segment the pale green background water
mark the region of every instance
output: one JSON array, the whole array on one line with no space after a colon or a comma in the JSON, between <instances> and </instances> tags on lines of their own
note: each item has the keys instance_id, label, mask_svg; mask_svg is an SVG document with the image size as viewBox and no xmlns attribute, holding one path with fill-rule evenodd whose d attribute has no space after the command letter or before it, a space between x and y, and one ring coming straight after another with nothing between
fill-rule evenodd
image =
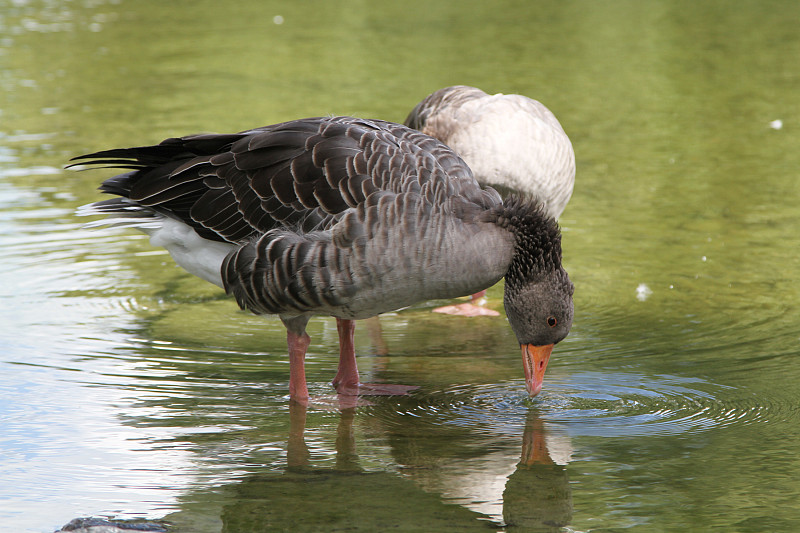
<instances>
[{"instance_id":1,"label":"pale green background water","mask_svg":"<svg viewBox=\"0 0 800 533\"><path fill-rule=\"evenodd\" d=\"M800 302L800 30L800 4L790 1L319 2L100 0L70 1L0 1L0 530L49 533L77 516L165 519L179 531L542 531L563 523L566 531L800 531ZM431 314L432 302L381 319L388 357L361 323L357 332L358 361L368 378L422 386L412 397L379 400L354 412L312 406L303 427L302 413L289 413L284 331L277 320L248 316L214 288L185 275L139 234L87 231L73 209L100 197L94 190L106 173L62 171L68 158L88 151L157 142L166 137L204 131L235 131L304 116L350 114L401 121L421 97L450 84L472 84L491 92L517 92L539 99L554 111L574 143L578 167L575 194L563 217L565 263L577 287L574 331L555 351L541 396L526 400L518 348L504 318L467 320ZM329 394L337 357L335 323L315 318L307 366L312 395ZM501 288L490 290L490 304L500 309ZM640 283L653 291L643 302L636 298Z\"/></svg>"}]
</instances>

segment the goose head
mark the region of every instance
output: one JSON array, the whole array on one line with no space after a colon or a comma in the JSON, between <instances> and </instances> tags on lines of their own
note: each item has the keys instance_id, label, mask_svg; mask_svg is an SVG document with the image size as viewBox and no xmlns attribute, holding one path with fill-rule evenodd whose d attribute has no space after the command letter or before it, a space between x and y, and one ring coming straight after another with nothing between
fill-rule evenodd
<instances>
[{"instance_id":1,"label":"goose head","mask_svg":"<svg viewBox=\"0 0 800 533\"><path fill-rule=\"evenodd\" d=\"M511 196L504 203L504 215L500 223L511 231L515 241L512 259L505 277L504 302L507 317L521 347L527 390L532 397L541 391L544 375L553 347L567 336L571 328L574 314L573 299L574 287L561 263L561 233L555 220L546 214L540 204Z\"/></svg>"},{"instance_id":2,"label":"goose head","mask_svg":"<svg viewBox=\"0 0 800 533\"><path fill-rule=\"evenodd\" d=\"M540 279L526 283L519 287L509 286L507 280L504 298L504 305L510 325L517 338L521 348L527 390L530 396L535 396L541 391L545 371L554 346L568 335L572 324L574 311L572 298L574 287L563 267L556 270L544 273Z\"/></svg>"}]
</instances>

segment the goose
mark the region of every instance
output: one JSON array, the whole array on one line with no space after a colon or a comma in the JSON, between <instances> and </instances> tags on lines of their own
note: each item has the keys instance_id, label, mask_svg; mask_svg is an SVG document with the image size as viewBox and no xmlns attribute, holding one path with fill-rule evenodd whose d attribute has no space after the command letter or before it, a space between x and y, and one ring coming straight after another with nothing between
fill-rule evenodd
<instances>
[{"instance_id":1,"label":"goose","mask_svg":"<svg viewBox=\"0 0 800 533\"><path fill-rule=\"evenodd\" d=\"M303 363L310 340L305 327L313 314L336 317L340 348L338 368L332 383L339 395L404 394L409 386L360 383L354 349L354 321L432 299L460 297L484 289L505 277L505 306L509 322L521 347L527 392L532 396L541 391L544 373L554 345L567 336L573 320L573 285L561 263L561 235L557 224L536 200L513 195L503 200L495 190L481 188L464 161L441 141L399 124L348 117L326 117L295 120L232 134L203 134L167 139L156 145L101 151L73 158L71 166L114 168L127 170L102 182L100 190L115 197L84 206L80 213L106 215L95 223L137 228L150 235L150 244L166 248L176 263L190 273L224 289L242 308L257 314L277 314L286 328L290 367L289 398L300 403L310 401Z\"/></svg>"},{"instance_id":2,"label":"goose","mask_svg":"<svg viewBox=\"0 0 800 533\"><path fill-rule=\"evenodd\" d=\"M540 102L519 94L489 94L475 87L460 85L437 90L418 103L406 118L404 124L436 138L449 146L464 159L481 185L490 186L503 193L521 192L538 198L549 216L557 219L566 207L573 190L575 174L575 157L571 142L554 114ZM495 316L500 313L477 304L485 296L485 290L472 295L471 302L437 308L436 312L469 316L488 315Z\"/></svg>"}]
</instances>

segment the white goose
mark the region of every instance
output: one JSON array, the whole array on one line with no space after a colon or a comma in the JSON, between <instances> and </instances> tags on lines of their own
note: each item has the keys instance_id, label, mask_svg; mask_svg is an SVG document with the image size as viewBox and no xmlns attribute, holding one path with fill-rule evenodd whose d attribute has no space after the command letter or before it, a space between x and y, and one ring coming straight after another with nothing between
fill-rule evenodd
<instances>
[{"instance_id":1,"label":"white goose","mask_svg":"<svg viewBox=\"0 0 800 533\"><path fill-rule=\"evenodd\" d=\"M538 394L553 346L568 334L573 318L572 285L561 264L560 232L554 220L534 201L511 197L503 201L497 191L480 188L464 161L441 142L403 126L382 121L339 117L298 120L233 134L210 134L168 139L155 146L110 150L77 157L78 162L130 170L105 180L100 189L118 197L88 205L85 213L112 215L107 223L136 227L150 235L152 244L165 247L182 268L232 293L241 307L257 314L278 314L286 326L290 363L289 393L295 401L308 401L303 359L310 340L304 328L313 314L336 316L340 340L340 363L333 384L342 395L403 393L408 387L360 384L353 346L354 321L430 299L459 297L487 288L505 276L505 306L510 324L521 344L527 388L531 395Z\"/></svg>"},{"instance_id":2,"label":"white goose","mask_svg":"<svg viewBox=\"0 0 800 533\"><path fill-rule=\"evenodd\" d=\"M449 146L465 160L480 184L493 187L502 193L516 192L537 197L548 215L557 219L565 208L572 194L575 175L575 157L571 142L553 113L540 102L518 94L500 94L490 95L477 88L468 86L450 86L436 91L425 98L414 108L405 120L406 125L436 138ZM485 290L473 295L471 303L442 307L434 311L469 316L499 314L494 311L475 304L484 296Z\"/></svg>"}]
</instances>

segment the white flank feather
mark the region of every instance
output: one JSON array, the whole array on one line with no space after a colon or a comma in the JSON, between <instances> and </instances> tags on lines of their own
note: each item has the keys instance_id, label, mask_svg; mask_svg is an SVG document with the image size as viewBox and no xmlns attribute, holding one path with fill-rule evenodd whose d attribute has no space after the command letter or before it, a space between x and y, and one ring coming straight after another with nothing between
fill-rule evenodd
<instances>
[{"instance_id":1,"label":"white flank feather","mask_svg":"<svg viewBox=\"0 0 800 533\"><path fill-rule=\"evenodd\" d=\"M232 244L205 239L200 236L188 225L176 219L168 217L136 204L125 198L120 198L117 205L112 208L105 208L100 204L90 204L79 207L76 212L79 216L96 215L112 215L106 218L86 223L85 228L111 227L124 228L134 228L148 234L152 245L166 249L181 268L194 275L218 286L223 287L220 270L224 258L236 247ZM118 204L129 204L129 206L122 207Z\"/></svg>"},{"instance_id":2,"label":"white flank feather","mask_svg":"<svg viewBox=\"0 0 800 533\"><path fill-rule=\"evenodd\" d=\"M188 225L180 221L162 216L160 228L154 230L149 227L141 229L150 235L150 241L153 246L166 248L178 265L188 272L198 277L223 288L220 270L224 259L235 247L233 244L209 240L201 237Z\"/></svg>"}]
</instances>

